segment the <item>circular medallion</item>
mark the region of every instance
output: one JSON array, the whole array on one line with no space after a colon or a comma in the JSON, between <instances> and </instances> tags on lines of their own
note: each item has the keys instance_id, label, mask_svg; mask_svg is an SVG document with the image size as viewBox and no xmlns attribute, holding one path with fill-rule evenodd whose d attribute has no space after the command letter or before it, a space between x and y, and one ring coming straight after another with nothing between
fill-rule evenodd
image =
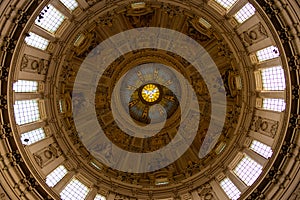
<instances>
[{"instance_id":1,"label":"circular medallion","mask_svg":"<svg viewBox=\"0 0 300 200\"><path fill-rule=\"evenodd\" d=\"M143 100L149 103L156 103L159 99L159 98L161 95L161 93L157 85L153 84L154 83L151 83L144 85L140 93L141 95Z\"/></svg>"}]
</instances>

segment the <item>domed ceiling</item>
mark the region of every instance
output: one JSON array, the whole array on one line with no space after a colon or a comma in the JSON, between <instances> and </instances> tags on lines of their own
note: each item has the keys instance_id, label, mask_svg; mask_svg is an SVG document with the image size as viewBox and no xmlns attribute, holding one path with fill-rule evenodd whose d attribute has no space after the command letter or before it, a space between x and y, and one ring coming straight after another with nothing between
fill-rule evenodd
<instances>
[{"instance_id":1,"label":"domed ceiling","mask_svg":"<svg viewBox=\"0 0 300 200\"><path fill-rule=\"evenodd\" d=\"M68 62L60 76L69 76L60 82L61 96L69 96L69 104L73 104L67 109L68 117L63 118L66 124L71 124L66 129L77 130L74 134L79 136L71 145L79 145L88 152L87 160L88 165L91 160L101 166L103 174L110 169L120 169L108 175L124 182L146 186L153 186L157 177L164 178L170 183L176 183L198 173L214 160L220 152L212 147L223 149L226 145L225 140L232 140L239 117L241 106L234 78L241 76L242 71L238 67L232 51L222 36L198 23L199 17L194 13L186 10L186 15L170 16L168 9L179 9L174 6L151 2L140 9L132 8L132 4L124 4L125 10L114 14L112 27L107 30L108 36L104 36L100 33L108 26L97 25L89 31L89 36L77 47L73 47L71 51L75 53L64 59ZM194 59L191 54L187 59L180 55L180 49L167 45L162 47L157 44L157 48L149 48L147 37L148 32L154 33L158 30L161 35L164 29L169 38L178 36L168 30L174 30L183 33L202 47L199 52L194 52L196 57L202 58L201 62L205 62L205 56L211 59L205 64L200 64L201 70L197 69L197 63L189 63ZM121 52L124 45L137 45L133 42L120 38L125 34L131 35L136 34L133 39L140 40L138 44L143 43L143 47L130 50L118 57L105 68L97 66L108 59L103 56L101 43L117 38L120 41L113 41L121 47L117 50ZM224 107L224 124L214 122L210 125L212 119L222 121L222 116L212 115L211 96L210 92L216 93L213 98L224 95L214 103L220 113ZM87 120L81 115L91 115L88 106L91 101L95 101L95 108L98 122L101 126L93 126L92 120ZM187 149L179 150L181 145L171 143L172 139L186 138L187 136L192 139L187 142L192 145ZM169 151L173 151L177 148L181 155L173 159L165 156L163 147L173 145ZM124 151L147 154L151 157L143 156L130 161L120 161L121 157L131 157ZM99 80L98 84L92 85L86 82L87 89L77 82L83 83L88 76L92 81ZM144 29L137 29L142 32L141 36L132 31L126 34L126 30L132 30L141 27L156 27L150 30ZM132 166L141 164L139 159L149 159L142 170ZM90 99L90 87L97 87L95 95ZM118 153L114 153L114 145L123 150ZM139 172L129 179L127 172ZM81 118L74 122L78 114ZM214 69L219 73L216 77ZM112 56L115 52L108 51ZM84 62L75 62L80 59ZM165 19L164 24L160 19ZM219 140L220 134L223 141ZM101 44L96 46L90 44ZM107 141L102 138L107 137Z\"/></svg>"},{"instance_id":2,"label":"domed ceiling","mask_svg":"<svg viewBox=\"0 0 300 200\"><path fill-rule=\"evenodd\" d=\"M1 136L2 140L1 149L1 185L9 192L3 192L3 198L48 199L210 199L278 199L298 198L291 188L296 188L299 168L299 112L298 105L299 95L298 74L299 58L299 18L288 21L285 17L286 12L294 13L300 8L297 2L243 1L235 0L183 1L115 1L53 0L51 1L13 2L0 3L3 11L1 37L2 52L1 83ZM8 12L13 16L14 29L3 23Z\"/></svg>"}]
</instances>

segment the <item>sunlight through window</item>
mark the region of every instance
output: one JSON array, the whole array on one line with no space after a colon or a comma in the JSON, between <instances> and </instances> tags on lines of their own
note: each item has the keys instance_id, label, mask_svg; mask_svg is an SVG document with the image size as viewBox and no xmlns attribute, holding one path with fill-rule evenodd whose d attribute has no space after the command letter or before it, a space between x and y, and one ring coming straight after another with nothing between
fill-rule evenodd
<instances>
[{"instance_id":1,"label":"sunlight through window","mask_svg":"<svg viewBox=\"0 0 300 200\"><path fill-rule=\"evenodd\" d=\"M226 9L230 9L233 5L236 1L237 3L237 0L216 0L216 2L217 2L223 7Z\"/></svg>"},{"instance_id":2,"label":"sunlight through window","mask_svg":"<svg viewBox=\"0 0 300 200\"><path fill-rule=\"evenodd\" d=\"M39 82L35 81L19 80L13 84L13 90L16 92L37 92L38 88L38 83Z\"/></svg>"},{"instance_id":3,"label":"sunlight through window","mask_svg":"<svg viewBox=\"0 0 300 200\"><path fill-rule=\"evenodd\" d=\"M264 144L256 140L253 140L250 146L250 149L254 151L267 159L271 157L273 152L270 146Z\"/></svg>"},{"instance_id":4,"label":"sunlight through window","mask_svg":"<svg viewBox=\"0 0 300 200\"><path fill-rule=\"evenodd\" d=\"M78 4L76 0L60 0L68 9L72 11L76 9L78 6Z\"/></svg>"},{"instance_id":5,"label":"sunlight through window","mask_svg":"<svg viewBox=\"0 0 300 200\"><path fill-rule=\"evenodd\" d=\"M62 165L61 165L58 167L48 175L47 174L46 180L46 184L50 187L52 187L56 185L68 172L66 168Z\"/></svg>"},{"instance_id":6,"label":"sunlight through window","mask_svg":"<svg viewBox=\"0 0 300 200\"><path fill-rule=\"evenodd\" d=\"M276 99L266 98L264 99L263 100L263 109L275 111L281 112L282 111L285 109L285 104L286 106L284 99Z\"/></svg>"},{"instance_id":7,"label":"sunlight through window","mask_svg":"<svg viewBox=\"0 0 300 200\"><path fill-rule=\"evenodd\" d=\"M60 194L62 200L75 200L73 199L80 200L84 200L87 195L89 191L89 189L82 183L78 180L74 178L75 179L72 179L70 183L64 188Z\"/></svg>"},{"instance_id":8,"label":"sunlight through window","mask_svg":"<svg viewBox=\"0 0 300 200\"><path fill-rule=\"evenodd\" d=\"M14 110L16 122L19 126L20 125L36 121L40 119L40 115L39 111L38 102L37 100L22 100L20 101L16 101L14 106Z\"/></svg>"},{"instance_id":9,"label":"sunlight through window","mask_svg":"<svg viewBox=\"0 0 300 200\"><path fill-rule=\"evenodd\" d=\"M239 23L242 23L248 19L255 14L255 9L252 4L248 3L243 7L236 13L234 17L236 18Z\"/></svg>"},{"instance_id":10,"label":"sunlight through window","mask_svg":"<svg viewBox=\"0 0 300 200\"><path fill-rule=\"evenodd\" d=\"M262 170L262 166L249 157L247 156L245 156L239 163L235 168L233 171L247 186L251 186L259 176L261 174Z\"/></svg>"},{"instance_id":11,"label":"sunlight through window","mask_svg":"<svg viewBox=\"0 0 300 200\"><path fill-rule=\"evenodd\" d=\"M47 6L46 6L36 19L35 22L37 25L52 33L55 33L56 31L62 23L64 19L64 16L55 8L50 4Z\"/></svg>"},{"instance_id":12,"label":"sunlight through window","mask_svg":"<svg viewBox=\"0 0 300 200\"><path fill-rule=\"evenodd\" d=\"M99 194L97 194L94 199L95 200L105 200L107 199L103 196Z\"/></svg>"},{"instance_id":13,"label":"sunlight through window","mask_svg":"<svg viewBox=\"0 0 300 200\"><path fill-rule=\"evenodd\" d=\"M272 59L278 57L279 57L279 52L278 48L274 46L270 46L270 47L265 48L258 51L257 52L256 54L259 61L260 62Z\"/></svg>"},{"instance_id":14,"label":"sunlight through window","mask_svg":"<svg viewBox=\"0 0 300 200\"><path fill-rule=\"evenodd\" d=\"M261 70L262 76L263 90L284 90L286 87L285 81L284 72L281 66L277 66L277 67L266 68Z\"/></svg>"},{"instance_id":15,"label":"sunlight through window","mask_svg":"<svg viewBox=\"0 0 300 200\"><path fill-rule=\"evenodd\" d=\"M30 36L25 37L25 40L26 44L30 45L31 46L35 47L39 49L44 50L48 47L49 43L49 40L46 39L34 33L30 32L29 35Z\"/></svg>"},{"instance_id":16,"label":"sunlight through window","mask_svg":"<svg viewBox=\"0 0 300 200\"><path fill-rule=\"evenodd\" d=\"M240 197L241 193L239 190L233 183L229 178L227 178L223 179L220 183L221 188L222 188L229 198L233 200L237 200Z\"/></svg>"},{"instance_id":17,"label":"sunlight through window","mask_svg":"<svg viewBox=\"0 0 300 200\"><path fill-rule=\"evenodd\" d=\"M43 128L41 128L31 131L21 134L21 140L22 144L27 145L29 145L41 140L45 138L46 136L44 131Z\"/></svg>"}]
</instances>

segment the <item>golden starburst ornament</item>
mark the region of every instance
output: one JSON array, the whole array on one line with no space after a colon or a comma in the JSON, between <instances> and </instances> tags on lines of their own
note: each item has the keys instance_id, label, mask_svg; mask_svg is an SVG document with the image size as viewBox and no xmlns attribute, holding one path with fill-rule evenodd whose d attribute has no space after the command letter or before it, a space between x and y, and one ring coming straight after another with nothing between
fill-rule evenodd
<instances>
[{"instance_id":1,"label":"golden starburst ornament","mask_svg":"<svg viewBox=\"0 0 300 200\"><path fill-rule=\"evenodd\" d=\"M158 87L156 85L152 84L148 84L144 86L141 93L143 98L145 101L150 103L154 102L158 100L160 96L160 92Z\"/></svg>"}]
</instances>

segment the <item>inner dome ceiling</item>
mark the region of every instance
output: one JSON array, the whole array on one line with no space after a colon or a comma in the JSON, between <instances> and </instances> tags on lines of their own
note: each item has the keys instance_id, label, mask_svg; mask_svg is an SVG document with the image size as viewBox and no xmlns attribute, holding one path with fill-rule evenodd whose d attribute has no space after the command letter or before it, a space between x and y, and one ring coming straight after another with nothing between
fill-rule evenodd
<instances>
[{"instance_id":1,"label":"inner dome ceiling","mask_svg":"<svg viewBox=\"0 0 300 200\"><path fill-rule=\"evenodd\" d=\"M98 83L95 104L99 123L104 129L105 135L117 146L128 151L139 152L149 152L158 150L169 143L174 137L180 125L181 117L180 110L176 110L169 116L163 129L153 137L141 139L124 132L118 126L121 122L127 131L138 128L128 126L130 115L117 110L120 123L115 122L111 107L112 93L121 76L126 76L121 80L124 82L115 94L120 94L121 102L115 102L118 109L128 109L129 97L135 94L130 87L137 88L136 81L146 83L154 80L150 77L157 71L158 84L164 84L172 91L180 93L182 83L178 82L176 77L153 63L161 63L182 73L195 90L200 108L201 118L197 135L191 147L173 164L164 168L148 174L136 174L128 180L128 174L116 170L115 175L111 174L107 175L131 184L148 185L153 185L157 176L167 178L168 182L176 183L200 172L217 157L220 152L216 148L224 150L225 146L230 144L236 128L241 107L241 102L238 97L238 92L234 78L242 73L242 69L238 67L234 54L227 43L221 35L196 22L200 18L194 13L183 9L184 15L170 14L170 10L175 10L180 7L159 3L148 3L145 8L137 9L131 8L131 4L124 4L126 10L120 11L111 19L114 26L103 26L103 19L107 18L107 14L95 17L101 22L96 23L94 27L89 30L81 44L71 49L73 53L66 57L67 64L61 72L60 77L65 77L60 84L61 95L69 97L69 104L71 104L72 91L78 70L85 57L94 56L98 53L96 45L119 32L142 27L159 27L177 30L192 38L204 48L212 58L221 75L222 80L215 80L213 87L226 93L226 99L228 116L219 141L215 135L216 141L204 144L208 149L211 144L214 148L204 159L198 159L198 153L206 135L211 117L210 95L205 82L195 67L182 57L172 52L156 49L143 49L127 53L118 58L106 68ZM140 106L137 110L131 112L134 120L144 123L142 116L147 107ZM109 159L109 151L112 151L111 146L93 144L93 151L108 151L104 159ZM64 124L71 124L66 129L76 130L72 117L72 111L70 106ZM104 174L109 173L109 168L99 163L99 159L93 160L100 165ZM78 133L85 144L95 140L92 136L89 142L84 139L88 135ZM96 153L88 153L85 157L87 161L91 161ZM80 145L84 150L86 146L76 139L72 145ZM146 131L150 133L155 131L148 128L139 130L141 132ZM80 94L73 93L81 104ZM186 103L193 106L193 100ZM163 162L154 159L152 165L156 162ZM224 82L224 88L219 84ZM124 104L123 98L128 99ZM105 29L106 35L103 35Z\"/></svg>"}]
</instances>

